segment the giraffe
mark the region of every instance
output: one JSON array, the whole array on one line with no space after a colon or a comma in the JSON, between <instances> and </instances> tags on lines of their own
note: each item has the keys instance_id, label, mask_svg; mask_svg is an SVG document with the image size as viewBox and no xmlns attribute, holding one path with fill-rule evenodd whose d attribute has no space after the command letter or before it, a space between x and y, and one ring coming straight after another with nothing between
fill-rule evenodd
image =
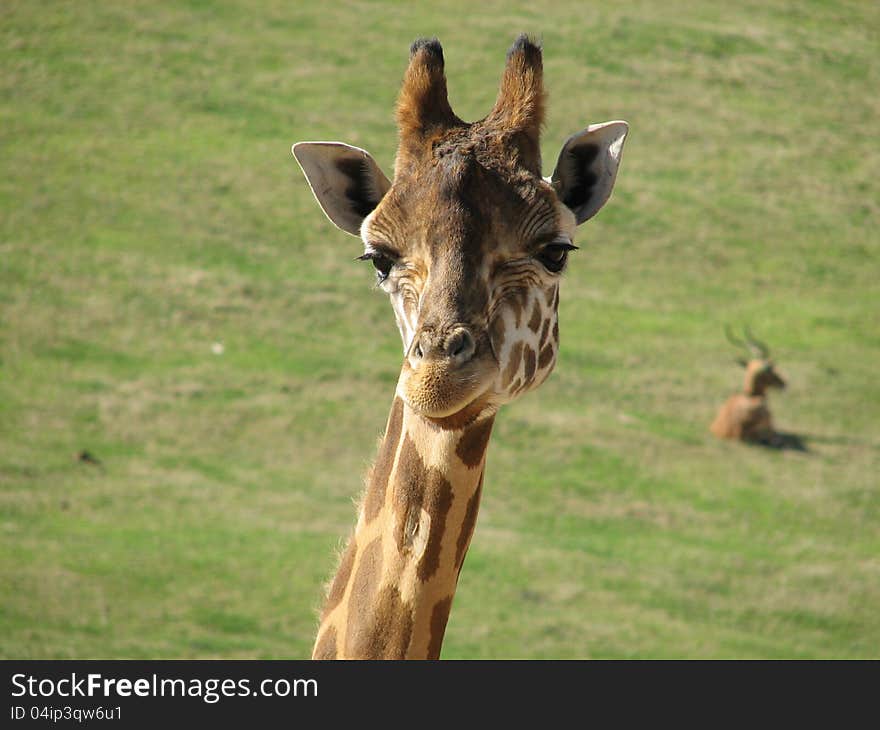
<instances>
[{"instance_id":1,"label":"giraffe","mask_svg":"<svg viewBox=\"0 0 880 730\"><path fill-rule=\"evenodd\" d=\"M363 259L372 262L379 287L389 295L403 344L403 363L376 460L369 471L355 527L328 588L312 656L316 659L438 659L457 584L477 518L489 439L498 408L542 384L555 365L559 341L557 314L560 276L572 250L576 226L595 215L612 194L628 125L621 120L588 126L565 141L552 176L542 178L539 142L545 107L541 48L524 34L510 47L495 106L484 119L468 124L454 114L448 101L442 47L436 38L413 42L396 109L399 136L392 183L367 151L338 142L300 142L292 149L322 210L337 227L363 240Z\"/></svg>"}]
</instances>

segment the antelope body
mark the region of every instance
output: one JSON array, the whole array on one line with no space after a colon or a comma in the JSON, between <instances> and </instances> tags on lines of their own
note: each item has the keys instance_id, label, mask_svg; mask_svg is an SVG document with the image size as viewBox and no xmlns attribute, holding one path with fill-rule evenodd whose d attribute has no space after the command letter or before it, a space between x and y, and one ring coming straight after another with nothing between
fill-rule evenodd
<instances>
[{"instance_id":1,"label":"antelope body","mask_svg":"<svg viewBox=\"0 0 880 730\"><path fill-rule=\"evenodd\" d=\"M728 338L734 345L746 347L750 355L748 359L741 358L736 361L745 368L744 386L742 392L731 395L721 407L709 430L718 438L757 442L772 443L776 435L767 401L766 391L770 388L784 389L786 384L769 358L769 352L767 346L757 341L747 332L745 342L734 338L728 329Z\"/></svg>"}]
</instances>

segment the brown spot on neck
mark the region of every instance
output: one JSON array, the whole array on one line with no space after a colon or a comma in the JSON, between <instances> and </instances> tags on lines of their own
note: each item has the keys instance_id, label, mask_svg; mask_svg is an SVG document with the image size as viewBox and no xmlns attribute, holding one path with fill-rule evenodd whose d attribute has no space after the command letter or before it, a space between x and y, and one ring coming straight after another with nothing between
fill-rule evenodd
<instances>
[{"instance_id":1,"label":"brown spot on neck","mask_svg":"<svg viewBox=\"0 0 880 730\"><path fill-rule=\"evenodd\" d=\"M463 564L465 555L475 528L479 507L483 482L483 474L481 473L479 482L476 490L469 500L461 530L457 541L456 550L456 565L459 573Z\"/></svg>"},{"instance_id":2,"label":"brown spot on neck","mask_svg":"<svg viewBox=\"0 0 880 730\"><path fill-rule=\"evenodd\" d=\"M432 469L429 473L429 480L427 489L425 494L423 507L430 516L430 530L426 547L417 567L418 578L423 581L429 580L440 567L440 554L443 540L446 530L447 517L453 502L453 492L451 484L436 470Z\"/></svg>"},{"instance_id":3,"label":"brown spot on neck","mask_svg":"<svg viewBox=\"0 0 880 730\"><path fill-rule=\"evenodd\" d=\"M363 550L359 557L357 570L354 577L347 606L348 612L347 630L345 638L346 652L348 656L364 656L367 652L367 648L375 643L376 639L373 634L380 628L375 616L375 594L381 578L382 562L382 537L376 537Z\"/></svg>"},{"instance_id":4,"label":"brown spot on neck","mask_svg":"<svg viewBox=\"0 0 880 730\"><path fill-rule=\"evenodd\" d=\"M394 530L395 543L401 552L412 542L407 532L407 525L418 523L422 502L428 479L428 473L412 439L406 434L402 445L394 482L392 497L395 511Z\"/></svg>"},{"instance_id":5,"label":"brown spot on neck","mask_svg":"<svg viewBox=\"0 0 880 730\"><path fill-rule=\"evenodd\" d=\"M439 659L441 649L447 623L451 608L453 597L449 596L436 603L433 609L430 624L430 640L427 653L427 659Z\"/></svg>"},{"instance_id":6,"label":"brown spot on neck","mask_svg":"<svg viewBox=\"0 0 880 730\"><path fill-rule=\"evenodd\" d=\"M393 498L395 510L394 537L399 551L404 552L411 550L414 536L407 531L408 526L418 528L421 524L420 514L424 510L429 516L429 531L423 552L417 565L418 580L426 581L432 577L439 567L442 542L446 527L447 516L453 501L452 485L439 470L426 468L411 438L406 434L395 473Z\"/></svg>"},{"instance_id":7,"label":"brown spot on neck","mask_svg":"<svg viewBox=\"0 0 880 730\"><path fill-rule=\"evenodd\" d=\"M490 417L480 421L465 430L456 448L456 454L469 469L480 465L486 450L495 418Z\"/></svg>"},{"instance_id":8,"label":"brown spot on neck","mask_svg":"<svg viewBox=\"0 0 880 730\"><path fill-rule=\"evenodd\" d=\"M367 522L371 522L379 513L385 501L386 489L393 465L395 454L399 443L403 419L403 401L397 396L393 402L386 428L385 436L382 442L375 462L369 476L364 504L364 515Z\"/></svg>"},{"instance_id":9,"label":"brown spot on neck","mask_svg":"<svg viewBox=\"0 0 880 730\"><path fill-rule=\"evenodd\" d=\"M326 618L341 601L346 590L354 563L357 549L356 539L352 536L343 554L336 574L327 595L327 598L321 616L322 620Z\"/></svg>"},{"instance_id":10,"label":"brown spot on neck","mask_svg":"<svg viewBox=\"0 0 880 730\"><path fill-rule=\"evenodd\" d=\"M378 593L369 613L369 622L363 629L358 631L356 641L348 643L350 658L399 660L407 658L407 654L412 637L413 619L411 608L404 603L397 588L391 585L385 585Z\"/></svg>"}]
</instances>

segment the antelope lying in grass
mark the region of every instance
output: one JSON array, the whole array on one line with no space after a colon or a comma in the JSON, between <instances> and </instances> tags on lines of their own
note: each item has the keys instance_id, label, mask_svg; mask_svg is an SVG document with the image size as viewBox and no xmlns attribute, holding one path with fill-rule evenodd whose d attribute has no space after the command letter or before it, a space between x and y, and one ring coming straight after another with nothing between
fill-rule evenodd
<instances>
[{"instance_id":1,"label":"antelope lying in grass","mask_svg":"<svg viewBox=\"0 0 880 730\"><path fill-rule=\"evenodd\" d=\"M786 383L775 369L773 362L769 358L769 351L766 345L754 339L749 330L745 331L746 341L735 338L728 327L726 333L729 341L737 347L745 349L751 357L735 359L745 370L744 388L742 392L730 396L720 409L710 428L714 435L721 438L763 443L773 445L777 438L767 403L766 392L768 388L785 389Z\"/></svg>"}]
</instances>

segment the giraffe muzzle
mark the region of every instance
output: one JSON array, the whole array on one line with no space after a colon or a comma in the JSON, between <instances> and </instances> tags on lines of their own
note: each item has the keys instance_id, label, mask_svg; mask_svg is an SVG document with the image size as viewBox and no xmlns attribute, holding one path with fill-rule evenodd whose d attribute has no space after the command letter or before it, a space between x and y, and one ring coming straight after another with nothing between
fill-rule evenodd
<instances>
[{"instance_id":1,"label":"giraffe muzzle","mask_svg":"<svg viewBox=\"0 0 880 730\"><path fill-rule=\"evenodd\" d=\"M464 365L472 359L476 352L476 340L467 327L459 326L438 335L429 330L422 330L414 339L407 356L411 369L416 370L428 361L443 364L451 368L456 368Z\"/></svg>"},{"instance_id":2,"label":"giraffe muzzle","mask_svg":"<svg viewBox=\"0 0 880 730\"><path fill-rule=\"evenodd\" d=\"M478 337L468 326L456 325L439 331L428 328L421 329L414 338L406 356L400 383L400 393L414 410L427 416L448 416L467 406L477 398L485 394L497 372L494 360L490 357L485 335Z\"/></svg>"}]
</instances>

